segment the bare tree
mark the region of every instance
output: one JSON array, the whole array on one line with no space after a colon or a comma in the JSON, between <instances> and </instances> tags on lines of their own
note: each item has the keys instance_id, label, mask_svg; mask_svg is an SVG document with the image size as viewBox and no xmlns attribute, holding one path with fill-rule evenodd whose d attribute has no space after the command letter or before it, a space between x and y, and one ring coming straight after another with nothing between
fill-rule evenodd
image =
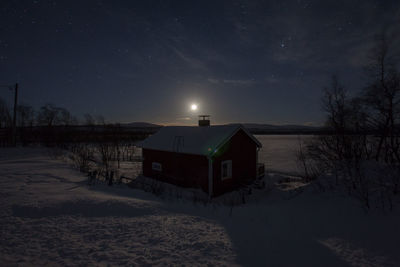
<instances>
[{"instance_id":1,"label":"bare tree","mask_svg":"<svg viewBox=\"0 0 400 267\"><path fill-rule=\"evenodd\" d=\"M334 131L333 139L332 148L335 152L338 160L342 160L346 155L347 142L348 122L348 118L350 113L348 104L349 100L347 93L344 87L340 84L337 76L333 74L330 87L324 87L324 95L322 101L322 106L323 110L327 113L327 118L326 125Z\"/></svg>"},{"instance_id":2,"label":"bare tree","mask_svg":"<svg viewBox=\"0 0 400 267\"><path fill-rule=\"evenodd\" d=\"M105 126L106 124L106 123L105 119L103 115L97 115L96 117L96 121L98 125L102 125Z\"/></svg>"},{"instance_id":3,"label":"bare tree","mask_svg":"<svg viewBox=\"0 0 400 267\"><path fill-rule=\"evenodd\" d=\"M315 183L320 188L344 185L350 195L355 196L362 201L366 208L370 208L370 201L372 188L370 178L366 173L364 161L367 160L368 141L363 120L366 115L363 108L363 102L358 98L351 99L348 95L344 87L339 82L337 77L333 75L331 86L324 88L324 96L322 100L322 107L327 115L326 125L330 128L331 134L318 137L306 145L298 156L298 160L303 168L305 176L313 179L321 173L332 174L327 176L334 177L334 182L326 181L316 181Z\"/></svg>"},{"instance_id":4,"label":"bare tree","mask_svg":"<svg viewBox=\"0 0 400 267\"><path fill-rule=\"evenodd\" d=\"M59 114L60 110L52 104L46 104L40 108L37 118L38 123L39 125L48 126L50 127L58 124L59 122Z\"/></svg>"},{"instance_id":5,"label":"bare tree","mask_svg":"<svg viewBox=\"0 0 400 267\"><path fill-rule=\"evenodd\" d=\"M337 76L333 74L330 87L324 87L324 96L322 100L322 107L325 112L327 112L327 125L336 129L341 132L345 131L346 125L346 117L348 113L347 104L348 99L347 92L344 87L344 86L340 84Z\"/></svg>"},{"instance_id":6,"label":"bare tree","mask_svg":"<svg viewBox=\"0 0 400 267\"><path fill-rule=\"evenodd\" d=\"M396 58L393 52L394 39L388 35L387 31L383 31L375 37L375 44L369 55L370 62L367 69L367 73L371 81L367 87L365 87L363 93L365 102L369 108L370 118L370 123L372 127L378 130L379 137L379 141L376 148L375 158L378 162L383 159L386 163L394 163L394 161L400 162L400 144L398 126L400 123L400 74L396 67Z\"/></svg>"},{"instance_id":7,"label":"bare tree","mask_svg":"<svg viewBox=\"0 0 400 267\"><path fill-rule=\"evenodd\" d=\"M0 128L7 128L11 127L12 123L10 110L5 101L1 98L0 99Z\"/></svg>"},{"instance_id":8,"label":"bare tree","mask_svg":"<svg viewBox=\"0 0 400 267\"><path fill-rule=\"evenodd\" d=\"M97 123L96 122L92 115L88 113L84 115L84 121L85 125L89 126L93 126Z\"/></svg>"},{"instance_id":9,"label":"bare tree","mask_svg":"<svg viewBox=\"0 0 400 267\"><path fill-rule=\"evenodd\" d=\"M17 110L17 126L20 127L32 127L34 123L35 117L35 115L33 107L28 105L18 105Z\"/></svg>"},{"instance_id":10,"label":"bare tree","mask_svg":"<svg viewBox=\"0 0 400 267\"><path fill-rule=\"evenodd\" d=\"M65 108L57 108L58 110L58 121L59 121L61 125L68 126L72 125L77 123L77 119Z\"/></svg>"},{"instance_id":11,"label":"bare tree","mask_svg":"<svg viewBox=\"0 0 400 267\"><path fill-rule=\"evenodd\" d=\"M358 198L367 209L378 203L384 209L388 206L391 210L394 202L393 198L399 195L400 189L400 74L396 67L397 59L394 55L393 39L388 37L385 31L375 37L374 47L369 56L370 62L367 70L369 81L358 97L349 98L343 86L338 82L337 77L333 76L331 85L324 89L324 96L322 100L322 105L327 117L326 123L332 134L318 137L308 144L298 156L299 161L302 165L306 177L315 178L309 173L315 166L324 173L323 177L329 182L331 177L335 177L335 185L344 185L349 194ZM321 184L321 179L315 179L317 183Z\"/></svg>"},{"instance_id":12,"label":"bare tree","mask_svg":"<svg viewBox=\"0 0 400 267\"><path fill-rule=\"evenodd\" d=\"M58 107L52 104L47 104L43 106L42 106L39 111L37 117L38 124L44 126L52 126L61 125L68 126L73 124L77 122L77 120L67 109L62 107Z\"/></svg>"}]
</instances>

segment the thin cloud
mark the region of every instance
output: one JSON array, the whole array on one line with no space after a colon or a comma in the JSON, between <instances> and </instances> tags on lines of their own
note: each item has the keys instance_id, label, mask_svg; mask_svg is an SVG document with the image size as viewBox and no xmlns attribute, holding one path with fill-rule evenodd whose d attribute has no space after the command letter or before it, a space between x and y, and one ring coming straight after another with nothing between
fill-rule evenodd
<instances>
[{"instance_id":1,"label":"thin cloud","mask_svg":"<svg viewBox=\"0 0 400 267\"><path fill-rule=\"evenodd\" d=\"M180 117L175 119L178 121L188 121L193 120L189 117Z\"/></svg>"},{"instance_id":2,"label":"thin cloud","mask_svg":"<svg viewBox=\"0 0 400 267\"><path fill-rule=\"evenodd\" d=\"M221 82L217 79L211 78L208 78L207 81L214 84L218 84Z\"/></svg>"},{"instance_id":3,"label":"thin cloud","mask_svg":"<svg viewBox=\"0 0 400 267\"><path fill-rule=\"evenodd\" d=\"M252 79L248 80L230 80L226 79L222 81L224 82L223 83L227 84L238 85L251 85L256 83L255 80Z\"/></svg>"},{"instance_id":4,"label":"thin cloud","mask_svg":"<svg viewBox=\"0 0 400 267\"><path fill-rule=\"evenodd\" d=\"M252 85L256 83L256 80L252 79L222 79L208 78L207 81L213 84L220 84L220 83L232 85Z\"/></svg>"},{"instance_id":5,"label":"thin cloud","mask_svg":"<svg viewBox=\"0 0 400 267\"><path fill-rule=\"evenodd\" d=\"M189 66L193 68L205 70L207 69L205 64L202 61L188 55L184 53L175 47L171 46L168 47L174 52L177 57L183 61Z\"/></svg>"}]
</instances>

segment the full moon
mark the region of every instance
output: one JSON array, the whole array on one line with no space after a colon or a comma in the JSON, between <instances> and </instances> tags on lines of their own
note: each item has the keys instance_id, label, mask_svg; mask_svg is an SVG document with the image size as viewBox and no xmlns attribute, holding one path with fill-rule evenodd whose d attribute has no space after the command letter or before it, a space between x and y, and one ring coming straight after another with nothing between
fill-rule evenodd
<instances>
[{"instance_id":1,"label":"full moon","mask_svg":"<svg viewBox=\"0 0 400 267\"><path fill-rule=\"evenodd\" d=\"M192 104L191 106L191 110L194 111L198 109L198 106L196 104Z\"/></svg>"}]
</instances>

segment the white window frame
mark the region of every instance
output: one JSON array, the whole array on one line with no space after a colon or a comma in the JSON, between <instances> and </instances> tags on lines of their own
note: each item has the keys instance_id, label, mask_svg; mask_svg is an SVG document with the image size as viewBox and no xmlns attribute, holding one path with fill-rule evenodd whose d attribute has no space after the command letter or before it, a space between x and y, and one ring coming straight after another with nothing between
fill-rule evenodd
<instances>
[{"instance_id":1,"label":"white window frame","mask_svg":"<svg viewBox=\"0 0 400 267\"><path fill-rule=\"evenodd\" d=\"M231 179L232 177L232 160L226 160L221 162L221 180ZM227 166L227 174L228 175L224 176L224 167L222 167L226 164Z\"/></svg>"},{"instance_id":2,"label":"white window frame","mask_svg":"<svg viewBox=\"0 0 400 267\"><path fill-rule=\"evenodd\" d=\"M157 162L152 162L152 170L161 172L162 170L162 164Z\"/></svg>"}]
</instances>

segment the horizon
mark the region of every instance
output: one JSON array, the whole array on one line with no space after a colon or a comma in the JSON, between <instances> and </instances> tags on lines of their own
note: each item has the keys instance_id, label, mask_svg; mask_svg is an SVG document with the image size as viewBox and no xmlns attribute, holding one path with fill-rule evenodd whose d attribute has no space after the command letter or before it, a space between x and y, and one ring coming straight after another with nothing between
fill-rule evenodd
<instances>
[{"instance_id":1,"label":"horizon","mask_svg":"<svg viewBox=\"0 0 400 267\"><path fill-rule=\"evenodd\" d=\"M214 123L211 119L211 126L218 125L240 124L247 125L254 125L267 126L265 125L272 126L295 126L314 127L321 127L324 125L319 125L299 124L292 124L288 123L280 124L262 123L252 122L234 122L218 123ZM174 123L168 124L154 123L150 122L140 121L136 121L134 122L115 122L113 123L127 124L131 124L138 123L136 124L142 123L146 124L147 123L156 125L161 126L198 126L198 123L184 124L172 124Z\"/></svg>"}]
</instances>

